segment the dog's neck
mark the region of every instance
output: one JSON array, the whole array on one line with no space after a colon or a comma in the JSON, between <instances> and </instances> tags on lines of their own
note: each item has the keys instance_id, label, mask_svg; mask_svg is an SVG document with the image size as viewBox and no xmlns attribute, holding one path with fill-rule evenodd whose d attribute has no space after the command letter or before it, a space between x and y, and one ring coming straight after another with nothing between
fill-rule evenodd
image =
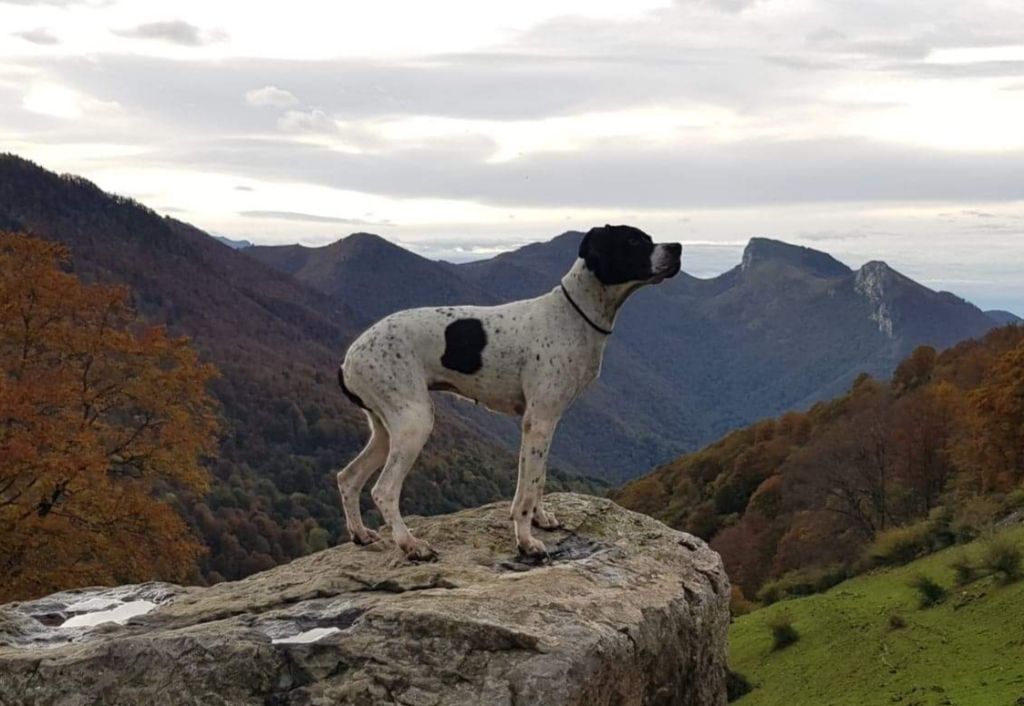
<instances>
[{"instance_id":1,"label":"dog's neck","mask_svg":"<svg viewBox=\"0 0 1024 706\"><path fill-rule=\"evenodd\" d=\"M594 273L586 265L583 259L578 259L570 271L562 278L561 283L570 297L592 323L609 331L613 330L619 310L628 297L642 285L639 281L618 285L606 285L600 282Z\"/></svg>"}]
</instances>

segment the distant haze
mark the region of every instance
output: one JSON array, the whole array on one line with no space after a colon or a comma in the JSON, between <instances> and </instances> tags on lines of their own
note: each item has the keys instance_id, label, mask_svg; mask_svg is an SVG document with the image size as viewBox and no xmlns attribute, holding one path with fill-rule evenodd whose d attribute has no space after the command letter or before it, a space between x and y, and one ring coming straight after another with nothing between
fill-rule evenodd
<instances>
[{"instance_id":1,"label":"distant haze","mask_svg":"<svg viewBox=\"0 0 1024 706\"><path fill-rule=\"evenodd\" d=\"M1024 4L995 0L868 3L857 0L562 0L486 3L465 0L253 3L90 0L0 0L0 151L13 151L53 169L79 174L224 237L261 243L325 244L353 231L370 231L431 257L465 261L603 222L634 223L661 240L683 240L689 272L714 275L735 264L749 236L768 236L827 250L853 266L881 258L932 288L953 290L984 307L1024 311Z\"/></svg>"}]
</instances>

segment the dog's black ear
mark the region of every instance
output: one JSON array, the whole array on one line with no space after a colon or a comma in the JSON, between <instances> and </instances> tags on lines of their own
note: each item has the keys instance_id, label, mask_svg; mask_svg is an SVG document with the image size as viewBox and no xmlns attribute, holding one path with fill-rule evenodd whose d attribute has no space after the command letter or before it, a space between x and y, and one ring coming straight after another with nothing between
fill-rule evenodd
<instances>
[{"instance_id":1,"label":"dog's black ear","mask_svg":"<svg viewBox=\"0 0 1024 706\"><path fill-rule=\"evenodd\" d=\"M580 242L578 250L578 257L585 260L589 251L589 247L591 239L591 235L594 229L590 229L592 230L586 233Z\"/></svg>"},{"instance_id":2,"label":"dog's black ear","mask_svg":"<svg viewBox=\"0 0 1024 706\"><path fill-rule=\"evenodd\" d=\"M605 257L603 240L600 236L604 232L605 228L595 227L590 230L584 237L581 242L579 248L578 256L584 260L586 267L596 274L600 280L602 279Z\"/></svg>"}]
</instances>

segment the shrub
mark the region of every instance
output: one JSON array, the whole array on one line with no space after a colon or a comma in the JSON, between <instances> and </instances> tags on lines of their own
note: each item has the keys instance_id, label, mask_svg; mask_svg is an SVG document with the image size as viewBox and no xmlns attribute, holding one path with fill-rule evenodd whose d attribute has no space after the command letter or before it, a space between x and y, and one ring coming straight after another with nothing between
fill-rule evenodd
<instances>
[{"instance_id":1,"label":"shrub","mask_svg":"<svg viewBox=\"0 0 1024 706\"><path fill-rule=\"evenodd\" d=\"M991 526L995 521L1006 513L1005 496L998 497L993 494L976 496L966 500L958 501L956 511L956 525L959 534L974 534L968 540L977 537L983 529Z\"/></svg>"},{"instance_id":2,"label":"shrub","mask_svg":"<svg viewBox=\"0 0 1024 706\"><path fill-rule=\"evenodd\" d=\"M1024 560L1021 548L1006 536L996 536L986 541L980 559L982 565L989 573L999 576L1004 583L1009 583L1020 579L1022 575L1022 564Z\"/></svg>"},{"instance_id":3,"label":"shrub","mask_svg":"<svg viewBox=\"0 0 1024 706\"><path fill-rule=\"evenodd\" d=\"M890 630L897 630L905 628L907 625L906 620L900 615L896 613L891 613L888 618L888 626Z\"/></svg>"},{"instance_id":4,"label":"shrub","mask_svg":"<svg viewBox=\"0 0 1024 706\"><path fill-rule=\"evenodd\" d=\"M1019 486L1010 492L1007 497L1006 505L1011 510L1024 509L1024 486Z\"/></svg>"},{"instance_id":5,"label":"shrub","mask_svg":"<svg viewBox=\"0 0 1024 706\"><path fill-rule=\"evenodd\" d=\"M740 586L732 585L730 595L730 612L733 617L745 615L757 608L756 604L746 598Z\"/></svg>"},{"instance_id":6,"label":"shrub","mask_svg":"<svg viewBox=\"0 0 1024 706\"><path fill-rule=\"evenodd\" d=\"M779 601L786 597L778 580L765 583L758 592L756 597L758 601L765 605L770 605Z\"/></svg>"},{"instance_id":7,"label":"shrub","mask_svg":"<svg viewBox=\"0 0 1024 706\"><path fill-rule=\"evenodd\" d=\"M822 592L849 578L849 569L841 565L830 565L822 567L816 567L792 571L773 581L767 582L760 590L756 596L761 603L770 604L790 598L809 595Z\"/></svg>"},{"instance_id":8,"label":"shrub","mask_svg":"<svg viewBox=\"0 0 1024 706\"><path fill-rule=\"evenodd\" d=\"M753 686L747 678L743 674L731 670L727 670L726 675L727 701L731 703L752 691Z\"/></svg>"},{"instance_id":9,"label":"shrub","mask_svg":"<svg viewBox=\"0 0 1024 706\"><path fill-rule=\"evenodd\" d=\"M919 574L910 580L909 585L918 592L920 607L925 608L931 607L941 602L946 598L947 592L945 588L929 577L923 574Z\"/></svg>"},{"instance_id":10,"label":"shrub","mask_svg":"<svg viewBox=\"0 0 1024 706\"><path fill-rule=\"evenodd\" d=\"M793 625L792 620L789 614L780 611L767 620L767 625L772 635L773 645L773 651L781 650L795 643L799 640L799 633Z\"/></svg>"},{"instance_id":11,"label":"shrub","mask_svg":"<svg viewBox=\"0 0 1024 706\"><path fill-rule=\"evenodd\" d=\"M952 526L956 544L965 544L976 540L979 536L979 529L974 525L967 522L958 520Z\"/></svg>"},{"instance_id":12,"label":"shrub","mask_svg":"<svg viewBox=\"0 0 1024 706\"><path fill-rule=\"evenodd\" d=\"M963 586L968 584L979 578L979 569L974 564L966 553L962 553L953 560L950 565L954 571L956 576L956 585Z\"/></svg>"},{"instance_id":13,"label":"shrub","mask_svg":"<svg viewBox=\"0 0 1024 706\"><path fill-rule=\"evenodd\" d=\"M895 528L879 533L868 547L865 556L869 566L890 565L903 565L921 556L943 548L954 543L956 537L950 526L949 517L941 513L937 513L928 519L913 524Z\"/></svg>"}]
</instances>

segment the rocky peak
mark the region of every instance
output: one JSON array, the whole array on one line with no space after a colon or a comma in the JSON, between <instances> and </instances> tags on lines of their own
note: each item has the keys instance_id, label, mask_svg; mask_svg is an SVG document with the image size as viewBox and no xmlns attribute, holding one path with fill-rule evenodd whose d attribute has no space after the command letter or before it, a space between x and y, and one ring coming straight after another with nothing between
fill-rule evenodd
<instances>
[{"instance_id":1,"label":"rocky peak","mask_svg":"<svg viewBox=\"0 0 1024 706\"><path fill-rule=\"evenodd\" d=\"M870 261L862 266L857 272L854 281L854 287L857 292L866 298L871 306L870 318L877 324L879 331L889 338L894 338L896 323L893 309L889 300L894 286L903 277L882 261Z\"/></svg>"},{"instance_id":2,"label":"rocky peak","mask_svg":"<svg viewBox=\"0 0 1024 706\"><path fill-rule=\"evenodd\" d=\"M646 704L718 706L725 703L724 679L729 587L720 558L700 540L600 498L556 493L545 499L567 529L539 533L551 551L551 561L541 566L520 563L513 554L507 502L442 516L412 519L413 530L442 552L437 563L408 564L388 540L364 549L348 543L238 581L200 589L157 584L73 591L0 607L0 699L15 694L21 703L62 704L74 693L77 703L188 704L302 704L561 705Z\"/></svg>"},{"instance_id":3,"label":"rocky peak","mask_svg":"<svg viewBox=\"0 0 1024 706\"><path fill-rule=\"evenodd\" d=\"M884 261L871 261L864 264L857 272L855 278L855 286L857 291L871 298L876 299L884 297L887 289L901 276Z\"/></svg>"},{"instance_id":4,"label":"rocky peak","mask_svg":"<svg viewBox=\"0 0 1024 706\"><path fill-rule=\"evenodd\" d=\"M815 276L825 278L840 277L848 274L852 271L845 265L826 253L809 248L766 238L755 237L750 240L744 251L741 263L741 271L748 271L761 265L772 263L782 263L807 272Z\"/></svg>"}]
</instances>

